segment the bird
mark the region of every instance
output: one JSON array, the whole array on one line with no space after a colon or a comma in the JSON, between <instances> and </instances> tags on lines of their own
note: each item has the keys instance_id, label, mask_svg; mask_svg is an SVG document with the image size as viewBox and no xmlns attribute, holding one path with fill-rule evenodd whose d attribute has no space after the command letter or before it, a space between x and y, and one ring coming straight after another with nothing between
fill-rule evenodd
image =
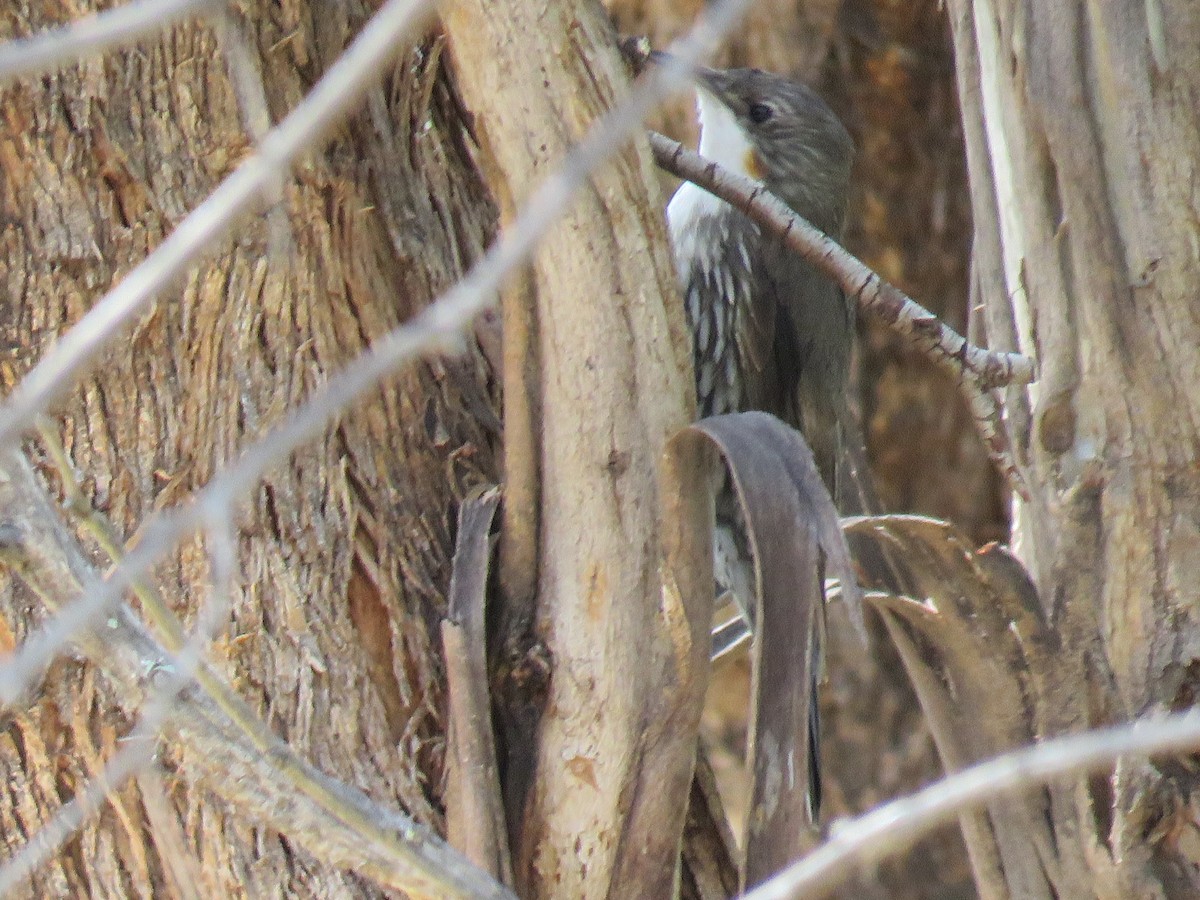
<instances>
[{"instance_id":1,"label":"bird","mask_svg":"<svg viewBox=\"0 0 1200 900\"><path fill-rule=\"evenodd\" d=\"M845 402L855 325L854 307L839 287L737 209L690 182L683 183L668 202L667 217L692 340L698 411L701 417L753 410L768 412L802 432L829 493L836 498L841 437L840 412ZM720 69L699 67L695 71L700 155L761 183L792 210L835 239L843 234L855 148L848 131L823 99L803 82L753 68ZM751 630L754 622L754 572L740 507L726 478L717 488L714 539L714 573L718 594L731 593ZM821 796L817 691L824 627L821 615L811 637L813 679L810 686L808 811L811 823L818 818Z\"/></svg>"}]
</instances>

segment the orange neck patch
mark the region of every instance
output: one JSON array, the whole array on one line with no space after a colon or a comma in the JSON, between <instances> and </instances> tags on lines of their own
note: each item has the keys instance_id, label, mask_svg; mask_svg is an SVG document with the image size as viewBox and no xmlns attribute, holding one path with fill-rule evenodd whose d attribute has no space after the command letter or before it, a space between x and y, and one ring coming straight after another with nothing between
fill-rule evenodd
<instances>
[{"instance_id":1,"label":"orange neck patch","mask_svg":"<svg viewBox=\"0 0 1200 900\"><path fill-rule=\"evenodd\" d=\"M744 170L748 176L760 182L764 180L766 174L766 170L761 158L753 148L746 150L743 160Z\"/></svg>"}]
</instances>

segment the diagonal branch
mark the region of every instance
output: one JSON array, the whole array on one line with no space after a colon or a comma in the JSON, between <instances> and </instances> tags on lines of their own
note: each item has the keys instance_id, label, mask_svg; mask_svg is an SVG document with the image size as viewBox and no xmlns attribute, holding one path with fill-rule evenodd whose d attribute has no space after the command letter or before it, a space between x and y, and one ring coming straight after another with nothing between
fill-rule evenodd
<instances>
[{"instance_id":1,"label":"diagonal branch","mask_svg":"<svg viewBox=\"0 0 1200 900\"><path fill-rule=\"evenodd\" d=\"M1001 386L1030 383L1037 375L1034 361L1022 355L989 350L972 345L927 310L881 278L841 246L799 216L757 182L723 168L667 137L651 132L650 140L657 164L666 171L694 183L736 207L841 286L864 313L880 320L909 339L919 350L954 377L963 392L979 430L996 465L1023 499L1029 495L1009 444L994 390Z\"/></svg>"}]
</instances>

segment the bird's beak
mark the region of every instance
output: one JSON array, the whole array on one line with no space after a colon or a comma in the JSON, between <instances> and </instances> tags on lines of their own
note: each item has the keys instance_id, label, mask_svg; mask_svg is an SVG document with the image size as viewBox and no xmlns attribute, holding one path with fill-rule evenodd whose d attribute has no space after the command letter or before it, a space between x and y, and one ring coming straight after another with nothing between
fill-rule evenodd
<instances>
[{"instance_id":1,"label":"bird's beak","mask_svg":"<svg viewBox=\"0 0 1200 900\"><path fill-rule=\"evenodd\" d=\"M695 71L693 76L699 87L711 95L732 111L739 112L738 106L741 102L740 98L730 90L730 80L727 72L707 67L698 67Z\"/></svg>"},{"instance_id":2,"label":"bird's beak","mask_svg":"<svg viewBox=\"0 0 1200 900\"><path fill-rule=\"evenodd\" d=\"M734 96L729 89L729 75L723 71L705 66L694 66L689 73L690 77L699 88L710 94L724 105L732 110L736 110ZM664 66L678 62L678 57L666 52L658 50L650 50L647 56L647 61L657 65Z\"/></svg>"},{"instance_id":3,"label":"bird's beak","mask_svg":"<svg viewBox=\"0 0 1200 900\"><path fill-rule=\"evenodd\" d=\"M667 52L653 49L651 49L646 56L647 61L657 65L664 66L677 58Z\"/></svg>"}]
</instances>

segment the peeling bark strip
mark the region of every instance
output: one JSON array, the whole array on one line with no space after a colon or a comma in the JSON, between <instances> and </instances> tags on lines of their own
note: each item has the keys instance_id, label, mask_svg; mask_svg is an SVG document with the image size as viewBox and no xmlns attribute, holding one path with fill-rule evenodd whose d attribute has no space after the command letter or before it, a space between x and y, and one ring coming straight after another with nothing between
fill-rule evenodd
<instances>
[{"instance_id":1,"label":"peeling bark strip","mask_svg":"<svg viewBox=\"0 0 1200 900\"><path fill-rule=\"evenodd\" d=\"M666 536L678 541L685 571L701 569L705 543L693 529L665 536L660 523L660 455L668 437L689 422L692 405L690 353L650 154L644 140L636 141L593 177L562 224L546 239L533 264L529 295L512 299L530 304L537 351L535 451L541 484L535 519L539 522L537 623L554 665L546 711L537 733L535 784L527 802L516 867L517 884L531 897L669 896L673 890L701 696L691 680L682 681L680 651L706 650L708 621L697 636L694 621L678 631L679 592L694 587L673 577L664 588L661 550ZM537 5L459 0L443 11L458 76L499 195L520 207L548 167L560 161L618 95L626 78L600 6L582 2Z\"/></svg>"},{"instance_id":2,"label":"peeling bark strip","mask_svg":"<svg viewBox=\"0 0 1200 900\"><path fill-rule=\"evenodd\" d=\"M860 594L834 506L811 454L801 435L774 417L759 411L705 418L689 430L710 440L727 465L742 508L755 562L757 597L755 635L751 652L752 677L748 756L752 788L742 871L742 884L755 885L791 861L802 848L813 845L816 834L811 822L809 785L819 776L819 747L812 743L819 731L816 689L825 639L824 589L821 581L822 555L842 583L842 597L865 646ZM707 493L708 485L699 478L692 490Z\"/></svg>"},{"instance_id":3,"label":"peeling bark strip","mask_svg":"<svg viewBox=\"0 0 1200 900\"><path fill-rule=\"evenodd\" d=\"M874 604L881 612L917 692L947 773L1034 742L1037 729L1025 710L1029 701L1037 702L1064 672L1054 665L1055 645L1036 593L1025 570L1005 549L993 546L974 553L961 533L944 523L920 517L894 515L845 520L846 530L887 550L915 600L876 595ZM964 815L960 821L980 891L989 896L1006 877L1014 896L1044 897L1050 889L1039 857L1053 843L1045 820L1044 792L996 799L985 811Z\"/></svg>"}]
</instances>

